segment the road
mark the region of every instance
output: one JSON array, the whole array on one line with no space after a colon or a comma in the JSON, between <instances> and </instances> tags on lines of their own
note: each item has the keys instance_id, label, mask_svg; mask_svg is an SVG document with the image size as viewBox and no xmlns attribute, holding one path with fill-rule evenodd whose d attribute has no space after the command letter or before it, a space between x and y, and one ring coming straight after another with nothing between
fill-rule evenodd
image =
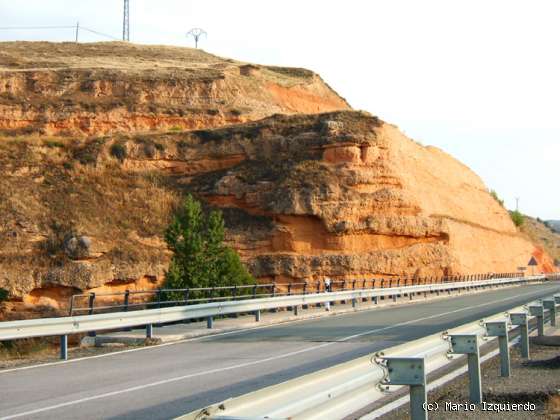
<instances>
[{"instance_id":1,"label":"road","mask_svg":"<svg viewBox=\"0 0 560 420\"><path fill-rule=\"evenodd\" d=\"M560 292L560 283L524 286L407 305L383 308L343 315L215 335L183 342L119 352L64 363L0 372L0 419L7 419L167 419L219 401L321 369L385 348L469 322L544 296Z\"/></svg>"}]
</instances>

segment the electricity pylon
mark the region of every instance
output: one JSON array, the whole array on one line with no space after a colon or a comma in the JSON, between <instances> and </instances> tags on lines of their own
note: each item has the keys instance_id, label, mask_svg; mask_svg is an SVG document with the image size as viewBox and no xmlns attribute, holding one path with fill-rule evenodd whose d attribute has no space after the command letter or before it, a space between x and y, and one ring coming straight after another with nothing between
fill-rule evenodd
<instances>
[{"instance_id":1,"label":"electricity pylon","mask_svg":"<svg viewBox=\"0 0 560 420\"><path fill-rule=\"evenodd\" d=\"M123 23L123 41L130 41L130 27L129 16L130 18L129 9L129 0L124 0L124 4Z\"/></svg>"},{"instance_id":2,"label":"electricity pylon","mask_svg":"<svg viewBox=\"0 0 560 420\"><path fill-rule=\"evenodd\" d=\"M199 39L203 36L207 36L207 32L200 28L192 28L187 34L186 33L187 37L191 36L194 38L195 42L195 48L198 48L198 43Z\"/></svg>"}]
</instances>

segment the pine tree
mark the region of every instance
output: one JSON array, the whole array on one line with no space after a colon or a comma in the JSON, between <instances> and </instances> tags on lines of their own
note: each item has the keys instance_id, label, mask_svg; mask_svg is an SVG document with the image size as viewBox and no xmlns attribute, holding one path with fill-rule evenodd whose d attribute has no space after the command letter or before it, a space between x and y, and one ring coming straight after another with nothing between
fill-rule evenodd
<instances>
[{"instance_id":1,"label":"pine tree","mask_svg":"<svg viewBox=\"0 0 560 420\"><path fill-rule=\"evenodd\" d=\"M254 283L253 277L249 274L235 251L224 244L224 221L221 211L212 211L206 216L203 211L201 204L190 195L186 196L183 205L166 230L165 235L165 240L173 255L167 272L166 270L164 288L171 289L228 286ZM181 292L167 292L161 300L182 300L183 296ZM195 298L201 296L191 292L190 297Z\"/></svg>"}]
</instances>

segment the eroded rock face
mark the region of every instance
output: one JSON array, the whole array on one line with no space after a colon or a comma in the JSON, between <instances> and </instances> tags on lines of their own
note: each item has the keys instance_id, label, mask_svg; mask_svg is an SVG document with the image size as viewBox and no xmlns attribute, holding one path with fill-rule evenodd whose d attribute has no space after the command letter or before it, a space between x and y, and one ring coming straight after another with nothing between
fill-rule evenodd
<instances>
[{"instance_id":1,"label":"eroded rock face","mask_svg":"<svg viewBox=\"0 0 560 420\"><path fill-rule=\"evenodd\" d=\"M424 147L407 138L395 127L363 113L343 112L316 116L273 117L244 127L250 134L245 136L235 129L213 132L221 139L209 139L203 145L194 140L186 141L182 153L191 156L213 150L224 158L236 155L239 162L226 169L189 177L185 183L212 205L221 207L227 215L231 212L237 215L229 221L230 237L258 278L270 280L315 279L325 277L352 278L393 275L434 275L513 271L526 264L531 255L541 255L541 262L546 265L548 257L539 253L532 244L518 233L508 214L488 193L480 178L465 166L440 150L432 147ZM254 217L262 218L263 224L255 235L249 228Z\"/></svg>"},{"instance_id":2,"label":"eroded rock face","mask_svg":"<svg viewBox=\"0 0 560 420\"><path fill-rule=\"evenodd\" d=\"M136 45L121 43L99 43L93 44L8 42L1 44L0 63L0 130L9 133L24 134L37 133L51 135L99 134L169 129L199 129L259 119L275 113L315 113L349 108L348 104L325 84L319 76L308 70L267 66L249 65L187 48Z\"/></svg>"},{"instance_id":3,"label":"eroded rock face","mask_svg":"<svg viewBox=\"0 0 560 420\"><path fill-rule=\"evenodd\" d=\"M7 192L1 198L5 216L0 253L0 285L25 302L39 302L42 289L47 299L67 298L68 290L122 290L160 285L169 256L161 236L170 216L185 192L191 192L208 204L224 211L228 242L237 250L259 281L315 280L324 278L353 279L393 276L434 276L488 272L513 272L535 254L540 264L539 270L553 267L549 257L518 233L506 211L492 198L477 175L438 148L421 146L402 135L397 128L365 113L347 111L315 115L275 116L259 121L219 129L89 140L99 143L95 163L76 163L76 149L90 146L70 143L52 150L34 142L5 145L4 166L9 171L0 183L0 188ZM42 244L53 234L51 220L71 220L82 234L68 237L63 243L62 257L55 252L45 255ZM127 151L125 159L117 159L109 153L116 141ZM24 165L15 150L27 157ZM68 162L74 162L74 168L63 169Z\"/></svg>"}]
</instances>

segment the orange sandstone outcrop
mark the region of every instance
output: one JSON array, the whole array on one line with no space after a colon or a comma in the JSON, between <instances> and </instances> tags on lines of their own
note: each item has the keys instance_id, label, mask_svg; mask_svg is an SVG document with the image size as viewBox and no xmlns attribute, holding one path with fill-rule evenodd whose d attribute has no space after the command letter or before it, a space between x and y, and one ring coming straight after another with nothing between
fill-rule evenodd
<instances>
[{"instance_id":1,"label":"orange sandstone outcrop","mask_svg":"<svg viewBox=\"0 0 560 420\"><path fill-rule=\"evenodd\" d=\"M156 46L146 46L115 42L95 44L7 42L0 44L0 131L24 134L37 133L49 135L95 134L170 129L199 129L258 119L277 113L315 113L349 108L348 104L324 83L319 76L308 70L268 66L249 65L188 48Z\"/></svg>"}]
</instances>

